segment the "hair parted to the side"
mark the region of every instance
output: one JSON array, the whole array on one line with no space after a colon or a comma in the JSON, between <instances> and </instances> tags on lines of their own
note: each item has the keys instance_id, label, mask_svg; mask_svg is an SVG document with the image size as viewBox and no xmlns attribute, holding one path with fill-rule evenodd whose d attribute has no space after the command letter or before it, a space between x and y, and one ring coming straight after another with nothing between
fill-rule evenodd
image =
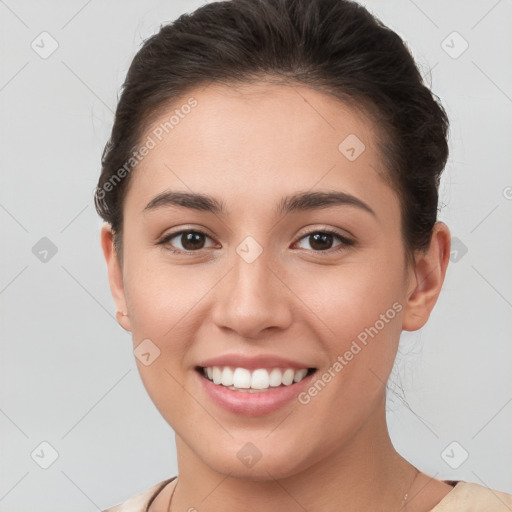
<instances>
[{"instance_id":1,"label":"hair parted to the side","mask_svg":"<svg viewBox=\"0 0 512 512\"><path fill-rule=\"evenodd\" d=\"M161 26L160 31L146 40L131 63L117 107L111 135L102 155L102 169L95 195L95 206L100 216L112 226L117 254L122 259L123 204L130 181L131 172L112 188L105 185L127 162L154 120L195 88L211 83L235 84L268 81L304 85L333 96L369 115L379 135L378 143L388 175L388 181L395 189L400 199L404 247L409 261L416 250L425 250L429 244L433 227L437 219L439 181L448 157L448 118L438 99L425 84L412 56L402 39L362 6L350 0L229 0L207 4L167 25Z\"/></svg>"}]
</instances>

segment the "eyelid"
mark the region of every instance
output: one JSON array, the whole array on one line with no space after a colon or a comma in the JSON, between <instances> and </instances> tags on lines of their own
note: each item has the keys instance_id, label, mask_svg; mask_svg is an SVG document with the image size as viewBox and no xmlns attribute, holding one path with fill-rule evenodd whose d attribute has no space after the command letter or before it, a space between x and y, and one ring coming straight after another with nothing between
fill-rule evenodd
<instances>
[{"instance_id":1,"label":"eyelid","mask_svg":"<svg viewBox=\"0 0 512 512\"><path fill-rule=\"evenodd\" d=\"M322 251L318 251L306 249L305 250L315 255L328 256L336 253L339 251L345 250L350 247L356 244L355 240L344 235L340 233L337 229L328 227L315 227L308 229L308 231L299 236L297 240L293 245L298 243L309 236L319 233L331 235L339 240L340 244L330 248Z\"/></svg>"},{"instance_id":2,"label":"eyelid","mask_svg":"<svg viewBox=\"0 0 512 512\"><path fill-rule=\"evenodd\" d=\"M215 239L207 231L202 228L197 228L185 227L167 234L166 234L161 237L157 243L159 245L166 246L170 240L176 237L185 233L194 233L203 235L208 238L209 238L215 243ZM181 254L199 254L203 250L208 248L204 248L193 251L182 249L176 249L170 246L168 247L164 247L174 253Z\"/></svg>"},{"instance_id":3,"label":"eyelid","mask_svg":"<svg viewBox=\"0 0 512 512\"><path fill-rule=\"evenodd\" d=\"M344 229L332 227L327 225L310 225L303 229L303 233L298 235L298 239L301 239L305 236L320 232L323 233L327 233L339 236L341 238L347 241L347 243L355 243L355 237L351 233Z\"/></svg>"}]
</instances>

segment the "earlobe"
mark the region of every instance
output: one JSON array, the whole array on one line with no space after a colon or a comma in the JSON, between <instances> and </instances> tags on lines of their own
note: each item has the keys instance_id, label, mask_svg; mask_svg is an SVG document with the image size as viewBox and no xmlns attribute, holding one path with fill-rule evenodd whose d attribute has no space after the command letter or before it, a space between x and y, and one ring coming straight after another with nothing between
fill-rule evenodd
<instances>
[{"instance_id":1,"label":"earlobe","mask_svg":"<svg viewBox=\"0 0 512 512\"><path fill-rule=\"evenodd\" d=\"M403 330L412 331L420 329L427 321L436 303L443 284L450 256L450 230L443 222L435 222L429 248L424 252L418 252L415 257L414 267L410 272L411 279L409 279L402 324Z\"/></svg>"},{"instance_id":2,"label":"earlobe","mask_svg":"<svg viewBox=\"0 0 512 512\"><path fill-rule=\"evenodd\" d=\"M115 302L117 311L116 316L118 322L123 329L131 332L130 320L127 313L127 308L124 287L122 269L120 264L114 247L112 230L110 224L106 223L102 226L101 233L101 245L107 266L110 289Z\"/></svg>"}]
</instances>

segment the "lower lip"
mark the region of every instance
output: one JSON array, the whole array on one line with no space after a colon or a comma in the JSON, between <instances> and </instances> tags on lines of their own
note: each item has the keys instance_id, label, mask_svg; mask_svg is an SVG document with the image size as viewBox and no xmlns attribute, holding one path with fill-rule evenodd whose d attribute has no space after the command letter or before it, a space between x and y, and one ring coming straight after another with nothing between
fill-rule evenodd
<instances>
[{"instance_id":1,"label":"lower lip","mask_svg":"<svg viewBox=\"0 0 512 512\"><path fill-rule=\"evenodd\" d=\"M214 403L223 408L233 413L251 416L257 416L267 414L275 411L297 398L299 394L308 384L315 372L307 376L299 382L286 386L282 386L259 392L247 392L231 390L227 387L215 384L200 373L196 371L202 385L207 393Z\"/></svg>"}]
</instances>

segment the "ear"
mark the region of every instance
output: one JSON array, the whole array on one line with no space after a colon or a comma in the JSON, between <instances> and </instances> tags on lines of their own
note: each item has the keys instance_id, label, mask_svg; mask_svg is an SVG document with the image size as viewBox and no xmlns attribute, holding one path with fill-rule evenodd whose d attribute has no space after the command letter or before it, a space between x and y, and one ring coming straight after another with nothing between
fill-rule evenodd
<instances>
[{"instance_id":1,"label":"ear","mask_svg":"<svg viewBox=\"0 0 512 512\"><path fill-rule=\"evenodd\" d=\"M405 300L402 328L407 331L414 331L420 329L427 321L436 303L443 284L450 256L451 235L448 228L443 222L435 222L429 248L424 252L419 251L415 256L415 262L409 273L408 288Z\"/></svg>"},{"instance_id":2,"label":"ear","mask_svg":"<svg viewBox=\"0 0 512 512\"><path fill-rule=\"evenodd\" d=\"M131 328L129 317L120 313L128 313L125 296L122 269L117 256L113 241L113 234L110 224L106 223L102 226L101 233L101 243L108 270L108 275L111 292L115 302L117 310L116 316L119 324L126 330L130 332Z\"/></svg>"}]
</instances>

